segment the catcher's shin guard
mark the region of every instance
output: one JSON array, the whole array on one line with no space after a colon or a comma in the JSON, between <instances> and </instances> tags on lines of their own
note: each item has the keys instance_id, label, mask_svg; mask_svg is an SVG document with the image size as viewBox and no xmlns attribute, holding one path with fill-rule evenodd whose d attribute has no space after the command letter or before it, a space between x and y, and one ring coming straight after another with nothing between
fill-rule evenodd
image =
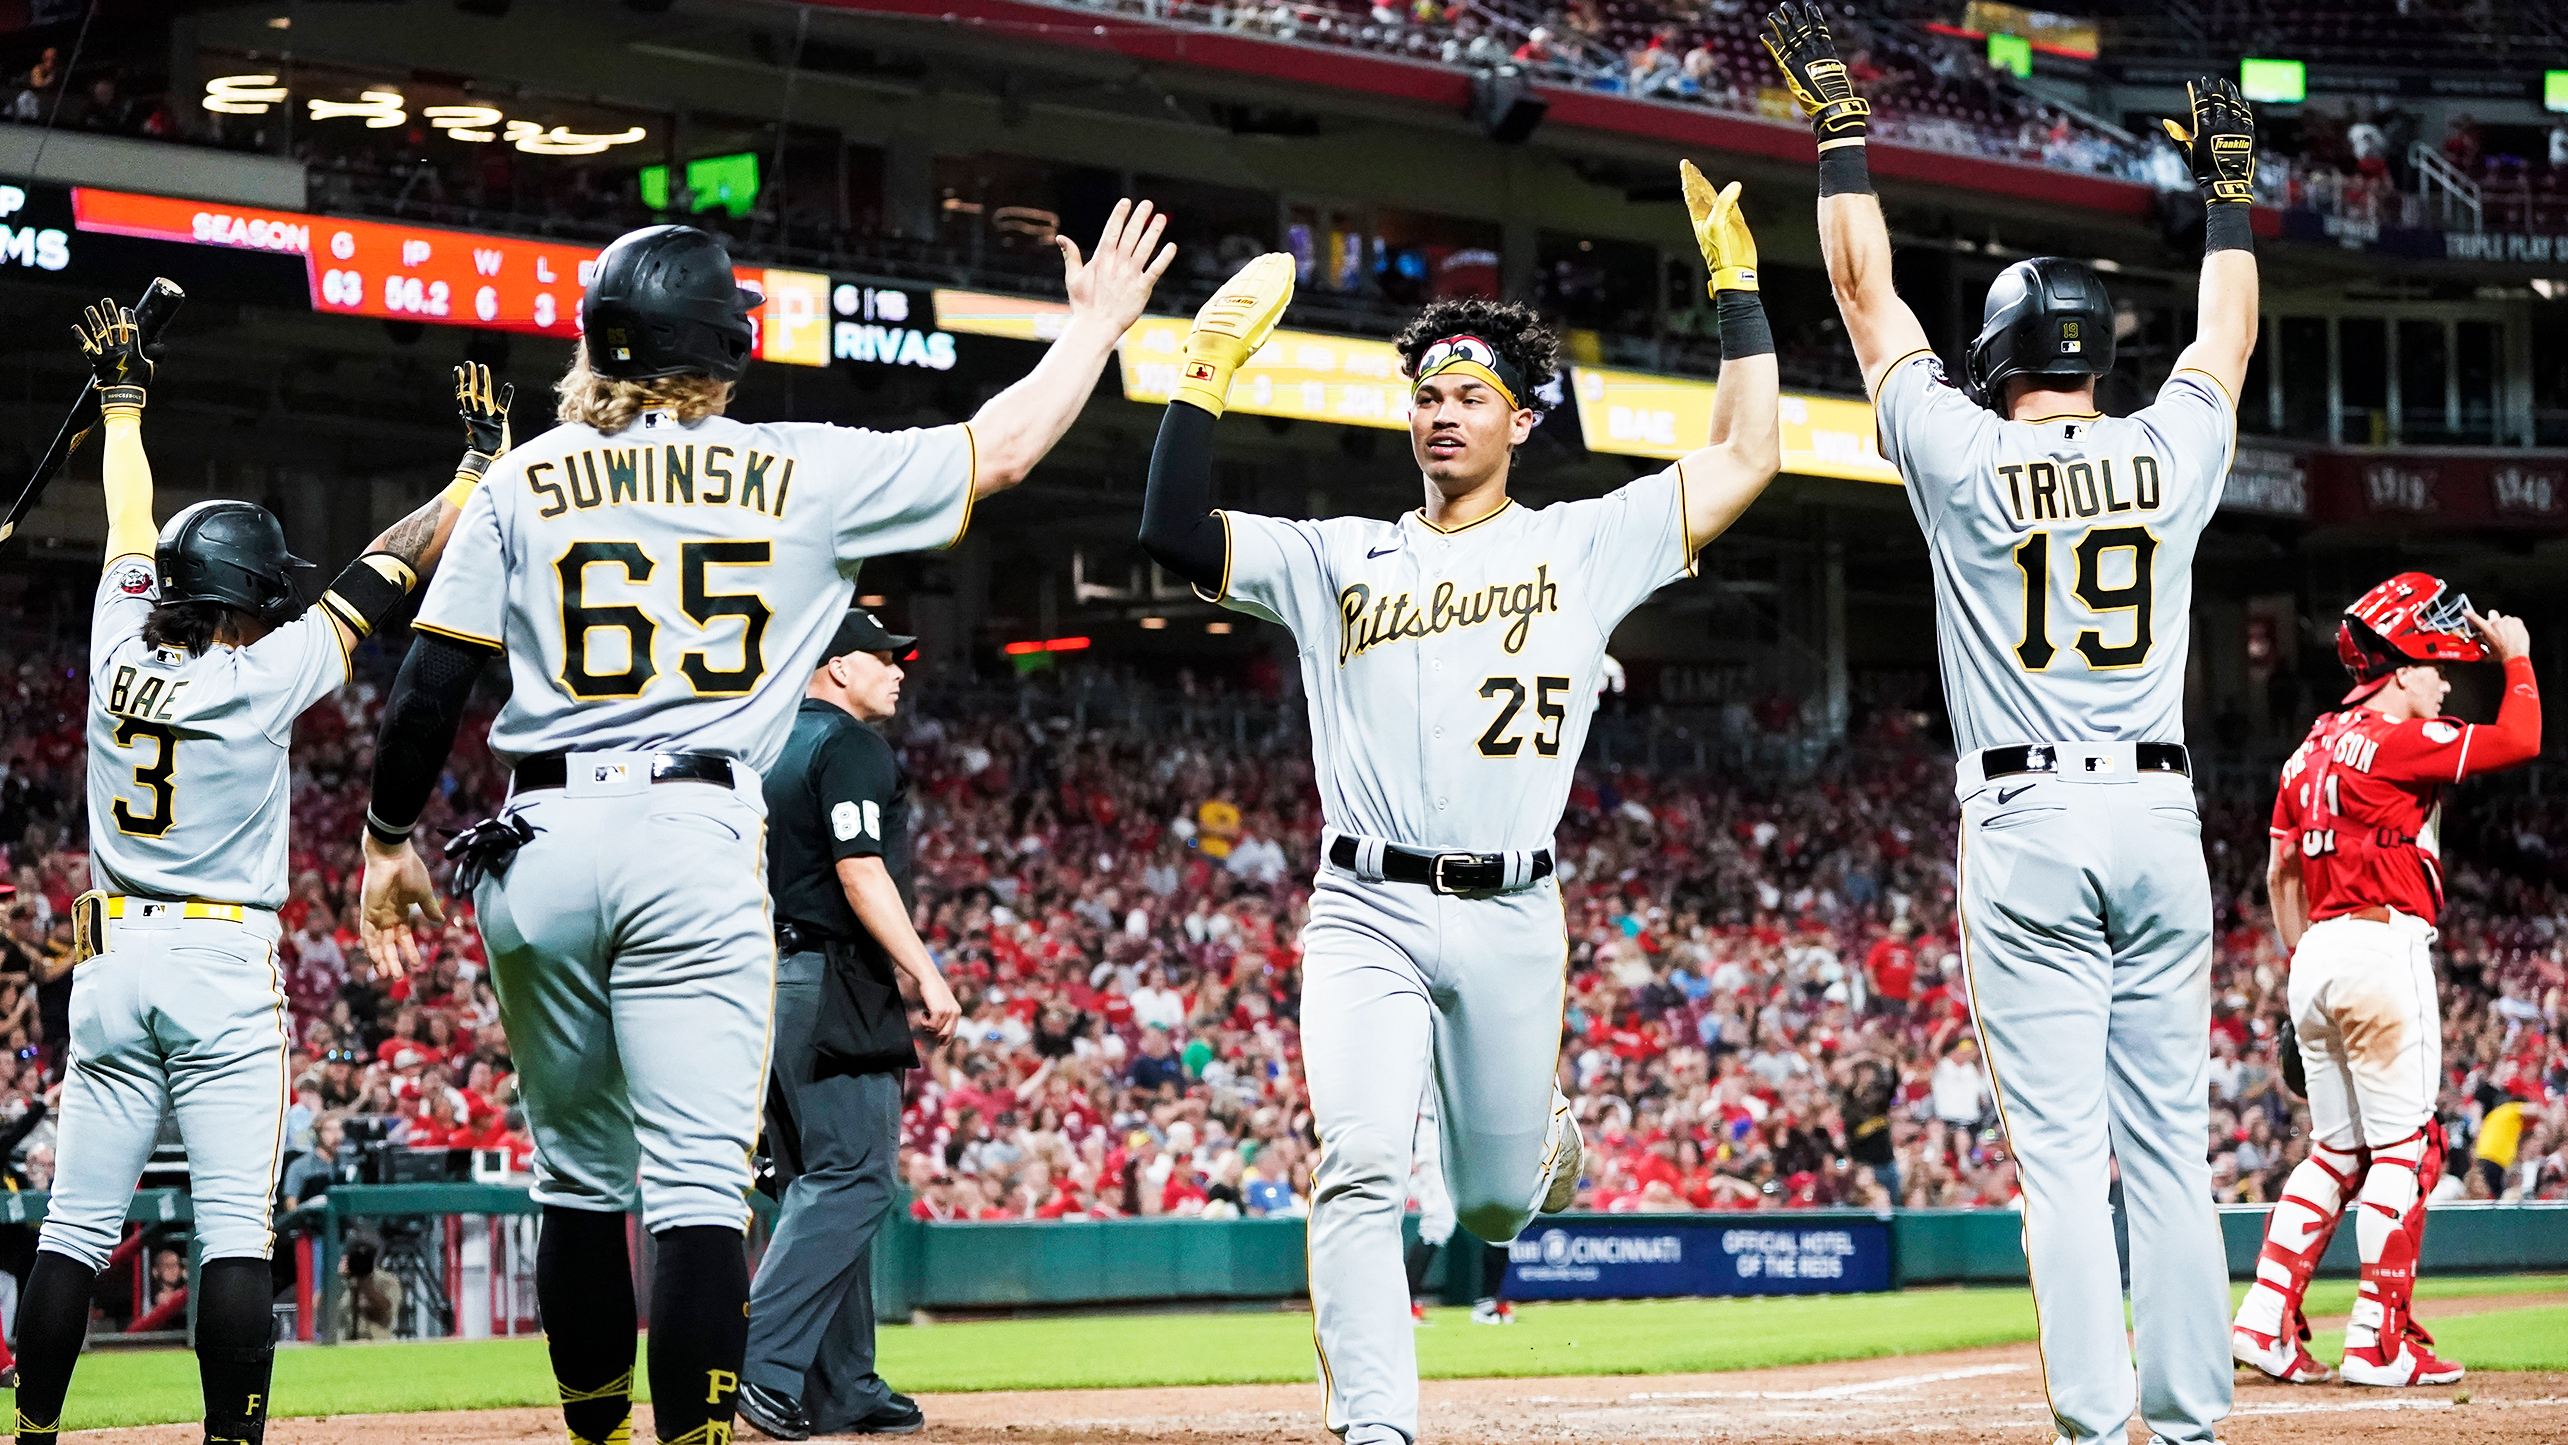
<instances>
[{"instance_id":1,"label":"catcher's shin guard","mask_svg":"<svg viewBox=\"0 0 2568 1445\"><path fill-rule=\"evenodd\" d=\"M2368 1160L2366 1151L2346 1151L2320 1142L2287 1179L2282 1197L2273 1210L2257 1263L2256 1280L2243 1299L2232 1324L2268 1337L2298 1337L2302 1330L2299 1315L2304 1294L2343 1217L2345 1209L2363 1183Z\"/></svg>"},{"instance_id":2,"label":"catcher's shin guard","mask_svg":"<svg viewBox=\"0 0 2568 1445\"><path fill-rule=\"evenodd\" d=\"M2394 1355L2411 1325L2409 1315L2424 1224L2426 1189L2441 1176L2443 1138L2440 1130L2429 1125L2394 1143L2375 1148L2357 1200L2357 1237L2361 1260L2357 1300L2349 1321L2345 1344L2349 1358L2369 1348Z\"/></svg>"}]
</instances>

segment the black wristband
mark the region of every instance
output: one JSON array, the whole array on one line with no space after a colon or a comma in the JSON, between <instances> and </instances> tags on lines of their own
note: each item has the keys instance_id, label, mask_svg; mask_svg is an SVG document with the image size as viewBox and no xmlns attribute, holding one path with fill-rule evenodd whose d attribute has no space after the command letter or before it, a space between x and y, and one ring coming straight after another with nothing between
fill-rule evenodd
<instances>
[{"instance_id":1,"label":"black wristband","mask_svg":"<svg viewBox=\"0 0 2568 1445\"><path fill-rule=\"evenodd\" d=\"M1836 194L1871 194L1873 190L1869 180L1865 146L1854 144L1834 146L1819 152L1819 194L1822 198Z\"/></svg>"},{"instance_id":2,"label":"black wristband","mask_svg":"<svg viewBox=\"0 0 2568 1445\"><path fill-rule=\"evenodd\" d=\"M1753 356L1774 354L1775 347L1769 322L1757 291L1725 290L1717 293L1716 312L1723 363Z\"/></svg>"},{"instance_id":3,"label":"black wristband","mask_svg":"<svg viewBox=\"0 0 2568 1445\"><path fill-rule=\"evenodd\" d=\"M2206 206L2205 225L2206 236L2205 254L2226 250L2242 250L2252 252L2254 248L2249 205L2233 202L2216 202Z\"/></svg>"},{"instance_id":4,"label":"black wristband","mask_svg":"<svg viewBox=\"0 0 2568 1445\"><path fill-rule=\"evenodd\" d=\"M409 840L416 827L416 822L396 828L382 822L370 808L364 816L364 829L374 840L386 847L396 847Z\"/></svg>"}]
</instances>

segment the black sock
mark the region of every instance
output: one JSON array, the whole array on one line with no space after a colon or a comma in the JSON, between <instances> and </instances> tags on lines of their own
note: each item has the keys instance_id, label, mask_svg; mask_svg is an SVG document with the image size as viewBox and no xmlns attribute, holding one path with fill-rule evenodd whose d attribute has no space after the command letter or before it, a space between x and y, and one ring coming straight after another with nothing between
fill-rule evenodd
<instances>
[{"instance_id":1,"label":"black sock","mask_svg":"<svg viewBox=\"0 0 2568 1445\"><path fill-rule=\"evenodd\" d=\"M274 1325L271 1262L265 1257L206 1260L198 1272L195 1336L205 1408L205 1441L260 1445L268 1413L274 1350Z\"/></svg>"},{"instance_id":2,"label":"black sock","mask_svg":"<svg viewBox=\"0 0 2568 1445\"><path fill-rule=\"evenodd\" d=\"M745 1353L749 1283L741 1231L717 1226L686 1226L656 1232L648 1370L653 1393L656 1433L664 1445L720 1445L730 1440L735 1398Z\"/></svg>"},{"instance_id":3,"label":"black sock","mask_svg":"<svg viewBox=\"0 0 2568 1445\"><path fill-rule=\"evenodd\" d=\"M27 1445L53 1445L67 1388L87 1333L96 1271L68 1255L49 1250L39 1250L16 1314L19 1384L15 1395L17 1439Z\"/></svg>"},{"instance_id":4,"label":"black sock","mask_svg":"<svg viewBox=\"0 0 2568 1445\"><path fill-rule=\"evenodd\" d=\"M1413 1302L1419 1302L1418 1297L1433 1256L1436 1246L1421 1238L1409 1246L1406 1262L1409 1291Z\"/></svg>"},{"instance_id":5,"label":"black sock","mask_svg":"<svg viewBox=\"0 0 2568 1445\"><path fill-rule=\"evenodd\" d=\"M629 1438L636 1328L636 1311L624 1214L546 1206L543 1211L536 1272L538 1302L567 1429L573 1441L592 1445L624 1445Z\"/></svg>"}]
</instances>

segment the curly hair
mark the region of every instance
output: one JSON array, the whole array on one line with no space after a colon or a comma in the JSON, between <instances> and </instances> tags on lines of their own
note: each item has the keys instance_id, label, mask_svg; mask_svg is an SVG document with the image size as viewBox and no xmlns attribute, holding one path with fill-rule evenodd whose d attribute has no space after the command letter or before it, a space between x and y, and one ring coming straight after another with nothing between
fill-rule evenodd
<instances>
[{"instance_id":1,"label":"curly hair","mask_svg":"<svg viewBox=\"0 0 2568 1445\"><path fill-rule=\"evenodd\" d=\"M585 341L576 349L572 364L556 385L557 401L556 419L564 423L585 423L610 436L628 428L644 410L655 407L670 407L681 424L690 424L707 416L722 414L731 399L735 385L697 373L637 381L610 379L591 371Z\"/></svg>"},{"instance_id":2,"label":"curly hair","mask_svg":"<svg viewBox=\"0 0 2568 1445\"><path fill-rule=\"evenodd\" d=\"M1499 355L1526 378L1529 394L1520 399L1522 406L1543 412L1550 405L1532 392L1552 381L1560 365L1560 339L1530 308L1520 303L1465 299L1432 301L1398 336L1394 343L1403 358L1403 374L1413 377L1423 353L1438 340L1458 334L1472 334L1488 342Z\"/></svg>"}]
</instances>

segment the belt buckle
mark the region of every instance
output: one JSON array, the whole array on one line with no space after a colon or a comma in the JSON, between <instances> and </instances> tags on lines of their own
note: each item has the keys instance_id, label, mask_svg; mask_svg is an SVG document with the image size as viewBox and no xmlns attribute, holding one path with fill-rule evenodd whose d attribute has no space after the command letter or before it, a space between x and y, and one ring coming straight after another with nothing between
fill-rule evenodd
<instances>
[{"instance_id":1,"label":"belt buckle","mask_svg":"<svg viewBox=\"0 0 2568 1445\"><path fill-rule=\"evenodd\" d=\"M1473 864L1481 861L1481 855L1465 852L1450 852L1437 854L1431 862L1429 885L1432 893L1453 895L1463 891L1445 882L1445 867L1451 863Z\"/></svg>"}]
</instances>

